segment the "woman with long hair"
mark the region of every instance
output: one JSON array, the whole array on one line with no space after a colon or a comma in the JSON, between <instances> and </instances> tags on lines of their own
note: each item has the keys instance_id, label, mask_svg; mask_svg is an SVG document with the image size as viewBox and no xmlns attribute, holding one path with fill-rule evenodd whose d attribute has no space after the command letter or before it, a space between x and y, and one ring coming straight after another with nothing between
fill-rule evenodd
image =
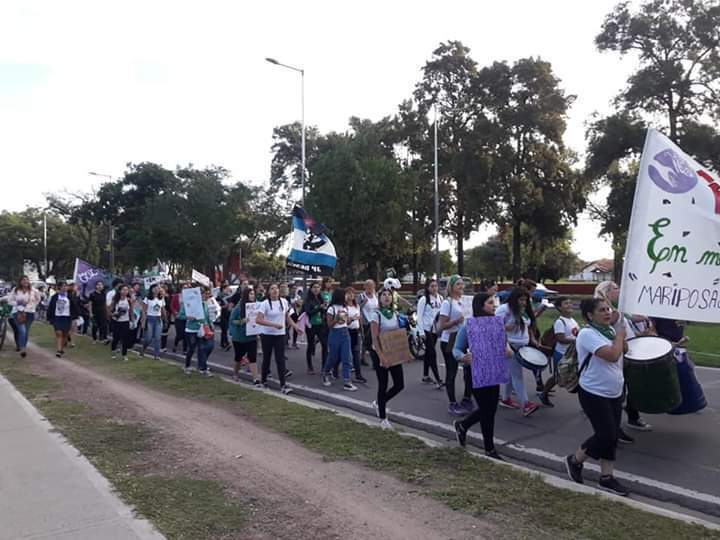
<instances>
[{"instance_id":1,"label":"woman with long hair","mask_svg":"<svg viewBox=\"0 0 720 540\"><path fill-rule=\"evenodd\" d=\"M182 299L182 290L190 287L190 283L184 283L178 286L171 299L171 313L174 320L174 327L175 333L172 352L176 352L177 350L178 344L182 343L182 350L184 354L187 349L186 326L186 320L184 312L183 310L181 315Z\"/></svg>"},{"instance_id":2,"label":"woman with long hair","mask_svg":"<svg viewBox=\"0 0 720 540\"><path fill-rule=\"evenodd\" d=\"M213 296L209 287L201 287L203 315L201 319L186 315L184 303L181 307L179 315L186 320L185 329L185 335L187 347L185 358L184 373L189 375L193 372L191 367L193 355L197 349L197 357L198 371L203 375L208 377L212 376L208 368L207 361L210 353L214 347L214 336L212 332L212 323L208 311L207 301Z\"/></svg>"},{"instance_id":3,"label":"woman with long hair","mask_svg":"<svg viewBox=\"0 0 720 540\"><path fill-rule=\"evenodd\" d=\"M313 363L317 341L321 346L321 353L323 360L327 355L327 344L322 335L324 327L323 316L323 302L320 295L321 287L320 283L314 282L308 289L303 305L303 310L306 316L308 322L307 329L307 345L306 354L307 372L310 376L315 374ZM321 360L321 371L324 363Z\"/></svg>"},{"instance_id":4,"label":"woman with long hair","mask_svg":"<svg viewBox=\"0 0 720 540\"><path fill-rule=\"evenodd\" d=\"M354 381L360 383L367 383L367 379L362 374L361 356L362 348L362 340L360 326L361 313L358 304L356 290L352 287L348 287L345 292L345 304L348 314L348 328L350 336L350 344L354 375Z\"/></svg>"},{"instance_id":5,"label":"woman with long hair","mask_svg":"<svg viewBox=\"0 0 720 540\"><path fill-rule=\"evenodd\" d=\"M39 293L31 285L28 276L22 276L19 281L17 286L13 289L8 297L8 302L12 307L11 316L16 334L16 349L24 359L26 355L30 329L33 323L38 305L41 299Z\"/></svg>"},{"instance_id":6,"label":"woman with long hair","mask_svg":"<svg viewBox=\"0 0 720 540\"><path fill-rule=\"evenodd\" d=\"M346 306L345 289L336 286L332 295L330 305L326 312L326 323L329 329L328 346L328 354L323 371L323 385L328 386L332 385L331 371L337 363L342 364L343 389L349 391L356 391L357 387L353 385L350 379L351 363L350 359L351 351L351 340L348 328L348 322L349 314Z\"/></svg>"},{"instance_id":7,"label":"woman with long hair","mask_svg":"<svg viewBox=\"0 0 720 540\"><path fill-rule=\"evenodd\" d=\"M254 385L258 388L262 386L261 382L258 376L257 365L257 335L247 335L247 306L255 303L255 291L251 288L246 288L242 293L241 299L233 309L229 318L229 330L234 350L234 379L239 381L239 376L240 368L245 358L249 364L253 379Z\"/></svg>"},{"instance_id":8,"label":"woman with long hair","mask_svg":"<svg viewBox=\"0 0 720 540\"><path fill-rule=\"evenodd\" d=\"M428 278L425 284L424 293L420 298L417 305L417 320L425 335L425 351L423 367L423 376L420 382L428 384L435 383L437 389L441 389L443 384L439 374L437 362L436 346L437 342L436 323L443 300L442 296L438 292L438 281L434 278ZM434 377L434 381L428 376L431 370Z\"/></svg>"},{"instance_id":9,"label":"woman with long hair","mask_svg":"<svg viewBox=\"0 0 720 540\"><path fill-rule=\"evenodd\" d=\"M522 287L514 287L509 295L508 302L497 309L496 316L501 317L505 326L509 345L515 353L513 357L508 359L511 383L503 385L501 392L502 399L499 405L506 408L521 409L524 416L530 416L539 408L538 404L529 401L523 378L523 368L516 356L518 350L522 347L536 343L534 336L530 333L531 319L527 311L527 307L530 300L528 290ZM511 397L511 386L520 402L516 403Z\"/></svg>"},{"instance_id":10,"label":"woman with long hair","mask_svg":"<svg viewBox=\"0 0 720 540\"><path fill-rule=\"evenodd\" d=\"M471 366L473 377L473 394L478 408L461 421L455 421L454 426L459 444L464 447L468 430L480 421L485 453L489 457L502 460L495 447L494 440L494 427L499 395L500 384L508 381L508 373L506 359L513 354L508 344L504 331L495 339L483 344L486 348L486 355L482 358L474 359L470 349L466 322L459 331L453 350L453 355L458 361ZM496 309L493 293L481 292L473 297L473 318L494 317Z\"/></svg>"},{"instance_id":11,"label":"woman with long hair","mask_svg":"<svg viewBox=\"0 0 720 540\"><path fill-rule=\"evenodd\" d=\"M67 291L67 285L64 281L58 283L58 290L56 294L52 296L48 308L47 317L55 332L56 344L56 357L60 358L64 355L68 337L73 320L78 316L76 309L73 305Z\"/></svg>"},{"instance_id":12,"label":"woman with long hair","mask_svg":"<svg viewBox=\"0 0 720 540\"><path fill-rule=\"evenodd\" d=\"M383 352L380 337L384 332L397 330L400 326L393 300L393 290L382 288L379 294L378 299L379 306L371 321L372 349L370 353L378 381L377 399L372 403L380 420L380 428L385 429L392 429L392 424L386 419L387 403L401 392L404 387L404 377L402 364L397 364L390 367L384 367ZM389 377L393 379L393 386L388 390Z\"/></svg>"},{"instance_id":13,"label":"woman with long hair","mask_svg":"<svg viewBox=\"0 0 720 540\"><path fill-rule=\"evenodd\" d=\"M110 309L113 333L113 337L111 347L111 354L113 359L117 357L117 347L120 343L122 357L124 361L128 360L127 355L127 351L134 341L134 338L131 331L131 323L135 317L133 302L130 296L130 288L126 285L121 285L117 290L110 305Z\"/></svg>"},{"instance_id":14,"label":"woman with long hair","mask_svg":"<svg viewBox=\"0 0 720 540\"><path fill-rule=\"evenodd\" d=\"M144 356L146 348L152 343L155 360L159 359L161 344L162 322L166 315L162 289L157 285L152 285L150 288L146 297L142 302L141 324L144 328L144 338L140 356Z\"/></svg>"}]
</instances>

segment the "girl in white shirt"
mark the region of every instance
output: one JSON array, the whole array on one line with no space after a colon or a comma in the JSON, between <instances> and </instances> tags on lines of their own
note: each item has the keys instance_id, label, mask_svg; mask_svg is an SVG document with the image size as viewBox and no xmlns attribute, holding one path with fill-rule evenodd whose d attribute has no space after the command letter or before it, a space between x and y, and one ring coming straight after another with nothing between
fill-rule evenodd
<instances>
[{"instance_id":1,"label":"girl in white shirt","mask_svg":"<svg viewBox=\"0 0 720 540\"><path fill-rule=\"evenodd\" d=\"M40 302L41 298L37 290L33 289L27 276L23 276L20 280L17 287L11 292L8 298L8 302L13 308L11 314L15 326L16 338L16 348L20 353L21 357L25 357L30 328L34 320L37 306Z\"/></svg>"},{"instance_id":2,"label":"girl in white shirt","mask_svg":"<svg viewBox=\"0 0 720 540\"><path fill-rule=\"evenodd\" d=\"M326 313L326 324L329 329L328 340L328 355L323 372L323 385L328 386L332 385L331 370L338 364L342 365L343 389L349 391L356 391L357 389L350 380L351 362L351 340L348 326L351 324L349 311L346 305L346 298L345 289L338 287L334 289L330 303Z\"/></svg>"},{"instance_id":3,"label":"girl in white shirt","mask_svg":"<svg viewBox=\"0 0 720 540\"><path fill-rule=\"evenodd\" d=\"M367 379L362 375L361 356L361 351L362 343L360 326L361 314L356 298L357 294L353 287L347 287L345 294L345 305L348 311L348 329L350 334L351 344L351 353L354 370L354 382L367 383Z\"/></svg>"},{"instance_id":4,"label":"girl in white shirt","mask_svg":"<svg viewBox=\"0 0 720 540\"><path fill-rule=\"evenodd\" d=\"M425 284L424 293L420 298L417 305L417 315L418 323L424 331L425 337L425 354L424 359L422 383L430 384L434 382L429 376L429 371L432 370L436 389L442 389L443 383L440 378L437 364L436 343L437 345L436 322L443 299L438 292L438 285L437 280L433 278L429 278Z\"/></svg>"},{"instance_id":5,"label":"girl in white shirt","mask_svg":"<svg viewBox=\"0 0 720 540\"><path fill-rule=\"evenodd\" d=\"M144 329L144 337L141 356L144 356L145 350L152 342L155 360L159 359L161 344L161 338L163 321L166 317L165 308L165 302L162 296L158 292L161 288L157 285L152 285L149 290L147 296L142 302L142 306L141 325Z\"/></svg>"}]
</instances>

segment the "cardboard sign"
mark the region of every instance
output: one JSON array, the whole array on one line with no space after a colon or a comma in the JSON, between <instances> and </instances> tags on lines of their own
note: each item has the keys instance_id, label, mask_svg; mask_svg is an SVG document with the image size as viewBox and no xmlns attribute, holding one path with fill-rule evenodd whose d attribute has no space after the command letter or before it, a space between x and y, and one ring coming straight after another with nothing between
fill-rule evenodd
<instances>
[{"instance_id":1,"label":"cardboard sign","mask_svg":"<svg viewBox=\"0 0 720 540\"><path fill-rule=\"evenodd\" d=\"M412 361L413 358L410 352L406 329L398 329L385 332L379 334L380 343L383 353L383 359L382 366L387 368L395 365Z\"/></svg>"},{"instance_id":2,"label":"cardboard sign","mask_svg":"<svg viewBox=\"0 0 720 540\"><path fill-rule=\"evenodd\" d=\"M212 285L209 277L194 269L192 271L192 280L201 284L207 287L211 287Z\"/></svg>"},{"instance_id":3,"label":"cardboard sign","mask_svg":"<svg viewBox=\"0 0 720 540\"><path fill-rule=\"evenodd\" d=\"M186 317L191 317L200 320L204 320L205 316L200 288L190 288L182 290L182 300Z\"/></svg>"},{"instance_id":4,"label":"cardboard sign","mask_svg":"<svg viewBox=\"0 0 720 540\"><path fill-rule=\"evenodd\" d=\"M471 295L462 295L461 300L462 312L465 320L470 319L473 315L473 310L472 306L474 297Z\"/></svg>"},{"instance_id":5,"label":"cardboard sign","mask_svg":"<svg viewBox=\"0 0 720 540\"><path fill-rule=\"evenodd\" d=\"M246 303L245 308L247 322L246 327L246 335L250 336L255 335L261 334L262 327L256 324L256 320L259 307L259 303Z\"/></svg>"}]
</instances>

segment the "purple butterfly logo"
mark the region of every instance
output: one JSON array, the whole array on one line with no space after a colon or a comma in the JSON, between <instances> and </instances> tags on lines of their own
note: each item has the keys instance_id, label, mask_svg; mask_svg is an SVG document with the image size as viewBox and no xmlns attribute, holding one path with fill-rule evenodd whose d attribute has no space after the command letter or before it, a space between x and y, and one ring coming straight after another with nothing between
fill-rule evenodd
<instances>
[{"instance_id":1,"label":"purple butterfly logo","mask_svg":"<svg viewBox=\"0 0 720 540\"><path fill-rule=\"evenodd\" d=\"M694 188L698 182L697 175L690 167L687 162L683 159L674 151L670 149L665 149L654 156L655 164L651 164L648 168L649 176L658 187L664 191L670 193L678 194L687 192Z\"/></svg>"}]
</instances>

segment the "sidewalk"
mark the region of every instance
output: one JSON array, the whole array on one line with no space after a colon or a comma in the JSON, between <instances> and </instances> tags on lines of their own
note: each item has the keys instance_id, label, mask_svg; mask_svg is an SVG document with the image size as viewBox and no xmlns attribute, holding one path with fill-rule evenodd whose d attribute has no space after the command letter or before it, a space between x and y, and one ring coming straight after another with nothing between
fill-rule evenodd
<instances>
[{"instance_id":1,"label":"sidewalk","mask_svg":"<svg viewBox=\"0 0 720 540\"><path fill-rule=\"evenodd\" d=\"M108 482L94 467L59 435L51 432L52 427L22 395L4 378L0 376L0 489L0 540L39 539L70 540L134 540L159 540L164 537L156 532L149 522L135 518L131 510L112 493Z\"/></svg>"}]
</instances>

